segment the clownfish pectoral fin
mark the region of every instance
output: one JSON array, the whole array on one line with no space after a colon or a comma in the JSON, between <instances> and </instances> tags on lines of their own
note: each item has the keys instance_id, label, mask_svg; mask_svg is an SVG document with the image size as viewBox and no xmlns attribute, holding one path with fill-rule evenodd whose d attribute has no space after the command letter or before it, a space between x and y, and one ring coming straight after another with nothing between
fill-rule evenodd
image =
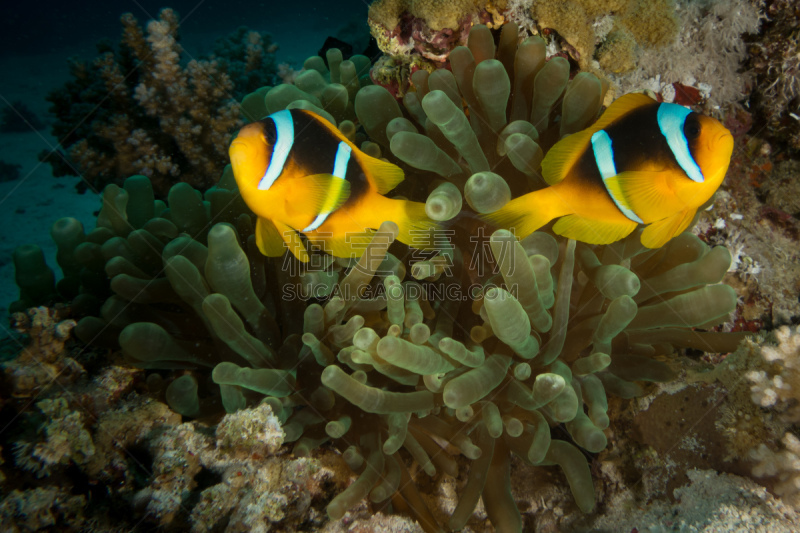
<instances>
[{"instance_id":1,"label":"clownfish pectoral fin","mask_svg":"<svg viewBox=\"0 0 800 533\"><path fill-rule=\"evenodd\" d=\"M256 223L255 234L256 243L261 253L268 257L279 257L283 255L285 251L284 242L275 225L272 221L259 217Z\"/></svg>"},{"instance_id":2,"label":"clownfish pectoral fin","mask_svg":"<svg viewBox=\"0 0 800 533\"><path fill-rule=\"evenodd\" d=\"M350 184L345 180L329 174L316 174L291 179L285 184L292 189L286 200L285 210L292 217L300 216L315 217L322 213L331 213L343 205L350 196Z\"/></svg>"},{"instance_id":3,"label":"clownfish pectoral fin","mask_svg":"<svg viewBox=\"0 0 800 533\"><path fill-rule=\"evenodd\" d=\"M285 245L294 256L301 262L306 263L309 261L309 257L306 248L297 231L291 228L287 225L276 221L275 226Z\"/></svg>"},{"instance_id":4,"label":"clownfish pectoral fin","mask_svg":"<svg viewBox=\"0 0 800 533\"><path fill-rule=\"evenodd\" d=\"M591 136L595 132L591 129L569 135L561 140L549 150L546 156L542 162L542 175L545 181L550 185L554 185L562 181L566 176L569 171L585 150L591 141Z\"/></svg>"},{"instance_id":5,"label":"clownfish pectoral fin","mask_svg":"<svg viewBox=\"0 0 800 533\"><path fill-rule=\"evenodd\" d=\"M678 200L669 183L670 171L626 171L604 180L604 184L612 197L645 221L660 220L686 208L686 206Z\"/></svg>"},{"instance_id":6,"label":"clownfish pectoral fin","mask_svg":"<svg viewBox=\"0 0 800 533\"><path fill-rule=\"evenodd\" d=\"M616 121L623 116L635 109L648 105L657 104L657 101L642 93L628 93L613 101L611 105L605 110L601 116L590 128L593 132L604 129Z\"/></svg>"},{"instance_id":7,"label":"clownfish pectoral fin","mask_svg":"<svg viewBox=\"0 0 800 533\"><path fill-rule=\"evenodd\" d=\"M696 209L687 209L675 213L671 216L655 222L647 226L642 234L641 239L642 244L648 248L660 248L672 238L686 230L692 221L696 213Z\"/></svg>"},{"instance_id":8,"label":"clownfish pectoral fin","mask_svg":"<svg viewBox=\"0 0 800 533\"><path fill-rule=\"evenodd\" d=\"M367 155L361 152L357 152L357 159L365 173L368 181L373 184L379 194L384 195L388 193L404 180L404 173L402 169L395 165Z\"/></svg>"},{"instance_id":9,"label":"clownfish pectoral fin","mask_svg":"<svg viewBox=\"0 0 800 533\"><path fill-rule=\"evenodd\" d=\"M553 231L557 234L589 244L609 244L624 238L636 229L638 223L628 220L615 222L599 221L573 214L561 218L553 225Z\"/></svg>"}]
</instances>

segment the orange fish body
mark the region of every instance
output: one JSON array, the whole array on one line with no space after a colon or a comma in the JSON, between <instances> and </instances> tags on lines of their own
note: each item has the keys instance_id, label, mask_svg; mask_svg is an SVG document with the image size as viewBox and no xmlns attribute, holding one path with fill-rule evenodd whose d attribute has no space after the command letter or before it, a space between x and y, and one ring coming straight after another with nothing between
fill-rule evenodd
<instances>
[{"instance_id":1,"label":"orange fish body","mask_svg":"<svg viewBox=\"0 0 800 533\"><path fill-rule=\"evenodd\" d=\"M650 248L658 248L688 227L698 210L719 187L727 171L733 148L731 133L715 119L695 113L677 104L659 103L642 94L628 94L616 100L593 126L560 140L547 154L542 163L543 178L551 186L515 199L498 211L484 216L490 222L515 231L518 237L523 238L555 218L559 218L552 228L555 233L592 244L607 244L624 238L640 224L646 224L641 243Z\"/></svg>"},{"instance_id":2,"label":"orange fish body","mask_svg":"<svg viewBox=\"0 0 800 533\"><path fill-rule=\"evenodd\" d=\"M323 118L309 111L295 109L281 111L243 127L229 149L233 172L243 199L258 217L256 228L256 241L263 255L274 257L282 255L286 247L301 261L308 262L308 254L299 234L303 234L312 244L337 257L359 257L377 229L383 221L394 221L400 230L397 239L409 245L424 248L431 247L426 236L437 225L426 217L423 203L388 198L384 196L404 179L403 171L395 165L366 155Z\"/></svg>"}]
</instances>

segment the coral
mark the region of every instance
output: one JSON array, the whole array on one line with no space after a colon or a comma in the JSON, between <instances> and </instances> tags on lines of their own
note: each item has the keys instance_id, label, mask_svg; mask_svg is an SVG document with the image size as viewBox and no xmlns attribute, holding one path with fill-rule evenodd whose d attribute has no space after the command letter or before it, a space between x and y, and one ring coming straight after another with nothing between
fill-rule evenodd
<instances>
[{"instance_id":1,"label":"coral","mask_svg":"<svg viewBox=\"0 0 800 533\"><path fill-rule=\"evenodd\" d=\"M800 150L800 114L797 109L800 98L800 31L798 27L800 20L800 12L795 2L787 0L766 0L764 10L766 15L763 30L758 37L751 40L747 65L755 73L756 77L751 103L758 121L757 126L760 131L763 126L770 139L780 146L786 146L796 155Z\"/></svg>"},{"instance_id":2,"label":"coral","mask_svg":"<svg viewBox=\"0 0 800 533\"><path fill-rule=\"evenodd\" d=\"M85 523L83 515L86 504L86 498L81 495L72 495L66 490L54 487L40 488L22 491L18 490L9 491L0 502L0 521L3 525L3 530L12 533L18 533L39 531L49 528L56 528L64 530L73 529L80 529Z\"/></svg>"},{"instance_id":3,"label":"coral","mask_svg":"<svg viewBox=\"0 0 800 533\"><path fill-rule=\"evenodd\" d=\"M636 67L638 58L636 42L632 34L627 30L623 28L618 28L608 33L602 45L598 48L597 55L600 68L608 72L616 74L631 71Z\"/></svg>"},{"instance_id":4,"label":"coral","mask_svg":"<svg viewBox=\"0 0 800 533\"><path fill-rule=\"evenodd\" d=\"M762 346L761 355L765 363L766 370L752 370L745 375L751 383L752 401L762 407L769 407L782 413L786 420L796 423L800 423L800 328L793 331L787 325L775 331L775 337L778 342L778 346Z\"/></svg>"},{"instance_id":5,"label":"coral","mask_svg":"<svg viewBox=\"0 0 800 533\"><path fill-rule=\"evenodd\" d=\"M582 2L573 0L564 2L531 2L530 15L540 28L546 28L555 32L570 45L573 51L574 58L579 61L583 68L588 68L590 59L593 55L595 46L595 33L591 24L586 23L591 20L587 14Z\"/></svg>"},{"instance_id":6,"label":"coral","mask_svg":"<svg viewBox=\"0 0 800 533\"><path fill-rule=\"evenodd\" d=\"M790 159L778 163L773 166L767 167L768 172L764 179L756 182L758 186L757 193L763 200L765 205L790 215L796 219L800 218L800 185L797 178L800 173L800 161Z\"/></svg>"},{"instance_id":7,"label":"coral","mask_svg":"<svg viewBox=\"0 0 800 533\"><path fill-rule=\"evenodd\" d=\"M190 421L159 431L147 445L153 458L153 485L138 492L134 503L161 526L181 521L184 495L197 489L203 468L219 472L223 481L205 489L189 516L214 529L226 515L235 529L296 521L324 504L332 521L363 505L403 505L427 531L464 528L480 501L495 529L519 532L523 527L510 482L512 465L560 466L580 511L595 508L595 491L587 455L599 453L607 444L609 398L631 398L675 377L674 354L683 347L723 353L732 350L742 336L700 330L725 321L737 302L733 289L719 284L732 259L725 247L712 248L691 234L682 234L659 251L642 248L638 233L611 246L595 247L537 232L520 242L505 229L491 233L471 215L458 217L464 201L478 213L494 210L515 195L544 186L538 171L544 154L561 136L585 129L599 114L605 87L594 75L582 71L570 80L570 64L562 56L545 61L546 41L536 36L517 44L518 26L504 24L497 48L488 26L473 26L466 45L450 52L451 70L417 71L401 105L385 88L368 84L360 55L344 62L339 51L328 50L326 67L321 58L310 58L294 84L256 90L245 97L241 106L253 120L292 106L316 111L369 154L403 164L407 179L394 193L426 201L426 210L434 219L451 222L435 257L396 243L397 225L385 221L358 260L333 259L314 249L306 267L290 258L263 258L254 245L253 218L239 199L229 170L204 196L185 183L173 186L165 203L155 199L148 178L139 175L105 189L97 228L87 234L69 218L58 221L59 261L66 279L78 280L72 308L101 309L77 323L76 336L97 346L120 347L126 360L148 371L147 387ZM326 442L357 477L331 500L323 502L321 484L330 482L332 471L312 473L310 457ZM280 435L265 406L277 417L296 460L276 479L270 452ZM460 476L455 506L442 509L430 495ZM241 413L217 426L218 448L199 422L220 412ZM236 446L256 440L259 451L246 457Z\"/></svg>"},{"instance_id":8,"label":"coral","mask_svg":"<svg viewBox=\"0 0 800 533\"><path fill-rule=\"evenodd\" d=\"M55 385L63 386L75 381L85 372L81 364L67 354L65 345L75 324L74 320L60 320L58 312L42 307L30 309L27 314L15 313L16 331L27 335L31 341L22 349L15 359L0 364L7 389L14 397L35 397Z\"/></svg>"},{"instance_id":9,"label":"coral","mask_svg":"<svg viewBox=\"0 0 800 533\"><path fill-rule=\"evenodd\" d=\"M277 452L283 442L284 434L279 420L275 418L269 405L263 404L255 408L235 412L225 417L216 427L217 445L220 449L235 450L245 450L248 454L272 455Z\"/></svg>"},{"instance_id":10,"label":"coral","mask_svg":"<svg viewBox=\"0 0 800 533\"><path fill-rule=\"evenodd\" d=\"M772 163L768 157L770 146L761 141L746 136L746 149L735 151L726 180L716 197L713 207L702 213L694 231L707 243L728 246L734 257L735 270L728 275L725 281L736 288L741 297L741 306L732 327L755 332L764 329L769 330L783 325L795 323L800 319L800 301L797 296L800 291L800 222L791 215L794 204L794 189L796 165L790 161Z\"/></svg>"},{"instance_id":11,"label":"coral","mask_svg":"<svg viewBox=\"0 0 800 533\"><path fill-rule=\"evenodd\" d=\"M720 113L719 109L744 99L751 76L741 68L747 56L747 45L743 39L744 34L757 32L763 17L760 3L746 0L705 0L701 2L677 0L675 14L679 30L676 38L663 43L658 47L642 48L638 61L638 68L624 75L608 75L623 93L647 87L657 92L674 83L700 88L707 100L707 109ZM650 32L645 25L643 32Z\"/></svg>"},{"instance_id":12,"label":"coral","mask_svg":"<svg viewBox=\"0 0 800 533\"><path fill-rule=\"evenodd\" d=\"M800 458L800 445L794 433L800 422L800 332L797 327L783 326L771 334L749 339L712 371L699 377L706 381L717 378L727 391L723 413L716 423L727 439L727 460L747 460L753 477L766 479L761 481L788 504L800 510L800 470L797 465Z\"/></svg>"},{"instance_id":13,"label":"coral","mask_svg":"<svg viewBox=\"0 0 800 533\"><path fill-rule=\"evenodd\" d=\"M783 423L794 424L795 429L800 423L800 328L792 328L785 326L775 331L777 346L769 345L762 346L761 351L763 369L749 371L746 376L750 382L751 398L756 405L774 412L771 416L778 417ZM753 469L753 475L760 477L775 477L774 492L795 508L800 509L800 442L795 434L786 432L781 439L783 447L777 452L765 442L760 443L750 451L750 458L759 462Z\"/></svg>"},{"instance_id":14,"label":"coral","mask_svg":"<svg viewBox=\"0 0 800 533\"><path fill-rule=\"evenodd\" d=\"M49 419L43 429L43 440L36 442L17 441L15 452L15 462L24 469L32 471L40 478L51 474L54 467L68 465L74 463L80 465L87 464L95 453L95 447L90 434L87 430L83 413L69 408L66 400L62 398L51 400L42 400L36 403L37 408Z\"/></svg>"},{"instance_id":15,"label":"coral","mask_svg":"<svg viewBox=\"0 0 800 533\"><path fill-rule=\"evenodd\" d=\"M596 2L580 0L532 2L528 0L516 0L507 2L442 2L448 20L443 20L417 8L418 2L378 1L371 4L369 21L372 33L387 56L383 60L381 84L387 86L386 80L391 79L399 88L399 97L405 93L409 75L420 68L430 71L447 65L451 51L464 44L471 25L482 23L497 29L509 21L518 27L521 35L542 35L547 41L547 54L568 57L583 70L591 71L610 80L618 94L646 89L659 93L675 83L698 88L713 110L742 99L750 77L740 67L748 52L742 34L757 32L762 16L759 4L743 0L706 0L699 2L664 0L619 0Z\"/></svg>"},{"instance_id":16,"label":"coral","mask_svg":"<svg viewBox=\"0 0 800 533\"><path fill-rule=\"evenodd\" d=\"M471 26L480 23L496 29L508 22L515 23L523 36L543 34L549 43L548 56L558 51L574 60L585 70L594 68L593 58L598 55L601 67L617 73L632 70L642 48L662 47L674 40L678 26L673 3L669 0L659 2L628 0L605 2L578 1L557 1L535 2L528 1L494 2L476 1L406 2L393 0L373 2L370 7L369 22L372 33L381 48L400 70L394 77L402 79L402 71L410 68L409 74L417 68L429 70L446 65L451 50L465 43Z\"/></svg>"},{"instance_id":17,"label":"coral","mask_svg":"<svg viewBox=\"0 0 800 533\"><path fill-rule=\"evenodd\" d=\"M610 504L606 514L593 523L594 529L602 531L756 531L782 533L790 533L796 529L797 513L750 480L730 474L720 474L713 471L692 469L688 473L688 483L674 491L675 504L660 502L646 506L632 505L630 500L621 499Z\"/></svg>"},{"instance_id":18,"label":"coral","mask_svg":"<svg viewBox=\"0 0 800 533\"><path fill-rule=\"evenodd\" d=\"M768 476L777 478L774 487L774 492L788 504L800 510L800 439L793 434L786 432L781 440L784 448L778 452L773 451L764 443L760 444L758 448L751 451L750 458L759 462L753 469L753 476L762 477Z\"/></svg>"},{"instance_id":19,"label":"coral","mask_svg":"<svg viewBox=\"0 0 800 533\"><path fill-rule=\"evenodd\" d=\"M134 495L134 500L144 508L147 519L167 526L186 506L180 495L188 493L196 486L195 476L204 468L218 475L221 481L202 490L196 503L192 505L188 518L194 532L212 531L227 523L226 531L267 531L273 523L294 531L294 523L307 521L305 514L314 501L322 498L322 482L331 477L332 472L314 460L302 458L281 462L272 455L280 448L283 438L279 420L273 415L268 403L225 416L216 427L216 444L197 423L186 423L168 428L148 443L153 455L153 484Z\"/></svg>"},{"instance_id":20,"label":"coral","mask_svg":"<svg viewBox=\"0 0 800 533\"><path fill-rule=\"evenodd\" d=\"M242 26L228 35L217 40L214 45L212 59L216 60L230 79L233 86L230 93L231 97L240 101L246 94L266 85L275 85L277 69L275 58L275 53L278 49L278 45L272 42L271 34L264 32L257 32Z\"/></svg>"},{"instance_id":21,"label":"coral","mask_svg":"<svg viewBox=\"0 0 800 533\"><path fill-rule=\"evenodd\" d=\"M680 27L676 14L676 8L674 0L634 0L629 3L620 18L619 23L631 32L635 40L644 47L661 47L671 44L677 35Z\"/></svg>"},{"instance_id":22,"label":"coral","mask_svg":"<svg viewBox=\"0 0 800 533\"><path fill-rule=\"evenodd\" d=\"M764 365L764 359L760 356L761 346L759 338L745 340L740 347L709 372L698 374L697 378L707 382L718 381L726 391L726 401L721 410L721 415L716 422L717 427L727 439L726 460L746 458L751 449L763 443L777 439L787 427L772 415L766 416L758 404L751 401L753 394L749 380L743 378L749 375L758 375Z\"/></svg>"},{"instance_id":23,"label":"coral","mask_svg":"<svg viewBox=\"0 0 800 533\"><path fill-rule=\"evenodd\" d=\"M122 15L123 34L117 51L106 45L99 46L101 56L90 62L73 59L70 64L73 79L61 89L50 94L51 111L57 118L52 132L59 140L66 154L48 153L42 155L44 160L51 161L57 174L80 174L94 189L101 189L108 183L119 183L134 173L150 176L157 195L164 197L173 183L181 181L203 188L209 187L227 162L227 148L229 133L241 125L237 104L231 94L248 91L250 86L273 80L273 56L265 35L239 30L219 44L215 50L220 58L192 60L182 65L182 48L178 41L178 16L172 9L163 9L157 20L149 21L144 32L132 14Z\"/></svg>"},{"instance_id":24,"label":"coral","mask_svg":"<svg viewBox=\"0 0 800 533\"><path fill-rule=\"evenodd\" d=\"M85 465L85 469L92 478L114 487L115 493L129 495L136 488L136 476L141 474L137 469L136 463L132 461L128 450L144 444L158 430L175 426L180 423L180 416L173 412L164 404L145 397L132 395L119 402L110 401L101 403L102 409L93 426L92 437L96 452L93 458Z\"/></svg>"}]
</instances>

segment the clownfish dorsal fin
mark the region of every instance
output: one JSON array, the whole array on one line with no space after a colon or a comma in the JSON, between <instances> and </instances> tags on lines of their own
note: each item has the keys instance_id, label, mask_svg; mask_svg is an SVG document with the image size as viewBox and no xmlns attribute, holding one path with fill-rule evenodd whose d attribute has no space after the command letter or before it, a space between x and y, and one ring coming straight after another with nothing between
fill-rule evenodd
<instances>
[{"instance_id":1,"label":"clownfish dorsal fin","mask_svg":"<svg viewBox=\"0 0 800 533\"><path fill-rule=\"evenodd\" d=\"M289 214L295 216L303 215L314 217L322 213L331 213L343 205L350 196L350 184L344 179L339 178L331 174L316 174L293 178L289 184L296 191L302 191L302 198L298 200L297 192L286 198L286 209Z\"/></svg>"},{"instance_id":2,"label":"clownfish dorsal fin","mask_svg":"<svg viewBox=\"0 0 800 533\"><path fill-rule=\"evenodd\" d=\"M597 121L589 128L593 133L607 127L635 109L648 105L658 104L657 101L642 93L628 93L615 100L603 113Z\"/></svg>"},{"instance_id":3,"label":"clownfish dorsal fin","mask_svg":"<svg viewBox=\"0 0 800 533\"><path fill-rule=\"evenodd\" d=\"M657 104L655 100L641 93L629 93L615 100L596 122L587 129L563 138L550 149L542 163L542 176L549 185L553 185L563 180L575 163L589 146L593 134L605 128L633 110L646 105Z\"/></svg>"},{"instance_id":4,"label":"clownfish dorsal fin","mask_svg":"<svg viewBox=\"0 0 800 533\"><path fill-rule=\"evenodd\" d=\"M576 214L571 214L561 218L553 225L553 231L557 234L589 244L608 244L622 239L635 230L637 226L636 222L626 220L611 222L586 218Z\"/></svg>"},{"instance_id":5,"label":"clownfish dorsal fin","mask_svg":"<svg viewBox=\"0 0 800 533\"><path fill-rule=\"evenodd\" d=\"M585 130L580 132L572 134L562 139L550 149L542 162L542 174L545 181L551 186L563 181L569 171L580 157L590 142L593 131Z\"/></svg>"},{"instance_id":6,"label":"clownfish dorsal fin","mask_svg":"<svg viewBox=\"0 0 800 533\"><path fill-rule=\"evenodd\" d=\"M320 125L341 142L345 143L352 149L352 153L364 171L367 179L375 188L379 194L385 195L403 181L404 177L404 173L402 169L391 163L369 156L359 149L334 125L327 120L312 112L307 110L297 110L313 117Z\"/></svg>"},{"instance_id":7,"label":"clownfish dorsal fin","mask_svg":"<svg viewBox=\"0 0 800 533\"><path fill-rule=\"evenodd\" d=\"M691 223L697 211L694 207L690 209L685 209L661 220L655 222L647 226L643 232L641 237L641 241L644 246L648 248L659 248L663 246L672 238L683 232Z\"/></svg>"},{"instance_id":8,"label":"clownfish dorsal fin","mask_svg":"<svg viewBox=\"0 0 800 533\"><path fill-rule=\"evenodd\" d=\"M255 234L255 241L261 253L268 257L279 257L283 255L285 251L284 242L275 225L271 220L259 217L256 223Z\"/></svg>"},{"instance_id":9,"label":"clownfish dorsal fin","mask_svg":"<svg viewBox=\"0 0 800 533\"><path fill-rule=\"evenodd\" d=\"M293 255L301 262L306 263L310 260L306 248L297 231L287 225L277 221L273 221L278 233L286 246Z\"/></svg>"}]
</instances>

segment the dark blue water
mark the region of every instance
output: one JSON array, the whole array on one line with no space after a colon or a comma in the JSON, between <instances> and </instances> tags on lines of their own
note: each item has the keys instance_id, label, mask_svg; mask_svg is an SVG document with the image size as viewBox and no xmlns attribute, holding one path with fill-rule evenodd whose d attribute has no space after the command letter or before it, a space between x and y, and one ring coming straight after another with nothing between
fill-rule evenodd
<instances>
[{"instance_id":1,"label":"dark blue water","mask_svg":"<svg viewBox=\"0 0 800 533\"><path fill-rule=\"evenodd\" d=\"M196 47L198 52L203 52L203 35L225 34L244 24L253 30L270 32L285 52L284 60L294 60L300 49L317 50L328 35L366 33L367 1L355 0L279 2L275 1L219 0L178 0L170 2L148 0L122 1L39 2L25 1L5 2L0 12L0 56L49 53L61 49L88 46L105 37L117 42L121 29L119 18L122 13L131 12L143 25L148 20L156 18L161 8L170 7L176 10L180 16L183 41L188 48Z\"/></svg>"}]
</instances>

